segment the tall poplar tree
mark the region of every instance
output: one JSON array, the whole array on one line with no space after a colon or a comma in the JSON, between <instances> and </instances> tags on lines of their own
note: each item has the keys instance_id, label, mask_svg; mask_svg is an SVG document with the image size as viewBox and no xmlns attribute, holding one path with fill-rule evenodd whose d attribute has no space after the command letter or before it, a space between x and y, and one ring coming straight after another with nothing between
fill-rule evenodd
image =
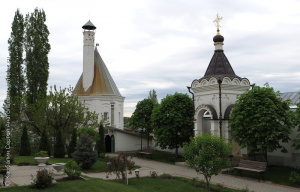
<instances>
[{"instance_id":1,"label":"tall poplar tree","mask_svg":"<svg viewBox=\"0 0 300 192\"><path fill-rule=\"evenodd\" d=\"M7 84L9 92L10 100L10 117L11 121L17 120L21 112L21 107L20 109L21 102L25 89L24 67L23 66L24 36L24 17L17 8L12 25L12 31L9 39L8 40L9 62L9 66L7 76Z\"/></svg>"},{"instance_id":2,"label":"tall poplar tree","mask_svg":"<svg viewBox=\"0 0 300 192\"><path fill-rule=\"evenodd\" d=\"M26 66L27 94L26 92L28 104L32 104L36 102L39 98L43 99L46 98L49 72L48 54L51 48L48 39L49 33L47 25L45 24L46 20L46 15L44 10L40 10L36 8L33 13L26 15L26 29L25 42L26 60L25 58Z\"/></svg>"}]
</instances>

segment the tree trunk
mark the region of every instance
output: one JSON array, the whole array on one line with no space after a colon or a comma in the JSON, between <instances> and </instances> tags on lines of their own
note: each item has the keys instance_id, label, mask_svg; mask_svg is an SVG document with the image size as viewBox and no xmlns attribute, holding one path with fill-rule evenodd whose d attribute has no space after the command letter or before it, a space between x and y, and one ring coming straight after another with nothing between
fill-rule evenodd
<instances>
[{"instance_id":1,"label":"tree trunk","mask_svg":"<svg viewBox=\"0 0 300 192\"><path fill-rule=\"evenodd\" d=\"M268 170L269 163L268 162L268 158L267 151L264 152L264 157L267 164L267 168Z\"/></svg>"},{"instance_id":2,"label":"tree trunk","mask_svg":"<svg viewBox=\"0 0 300 192\"><path fill-rule=\"evenodd\" d=\"M150 133L147 133L147 148L149 148L149 143L150 137Z\"/></svg>"},{"instance_id":3,"label":"tree trunk","mask_svg":"<svg viewBox=\"0 0 300 192\"><path fill-rule=\"evenodd\" d=\"M210 185L209 181L210 181L208 177L206 175L205 177L206 183L206 187L207 191L210 191Z\"/></svg>"}]
</instances>

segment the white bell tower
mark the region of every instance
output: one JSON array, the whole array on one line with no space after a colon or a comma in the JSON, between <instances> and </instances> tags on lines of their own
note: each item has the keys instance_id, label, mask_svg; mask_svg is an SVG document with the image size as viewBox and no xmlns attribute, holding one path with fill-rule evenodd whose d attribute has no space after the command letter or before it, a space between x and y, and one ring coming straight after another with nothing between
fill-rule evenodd
<instances>
[{"instance_id":1,"label":"white bell tower","mask_svg":"<svg viewBox=\"0 0 300 192\"><path fill-rule=\"evenodd\" d=\"M94 49L95 35L95 31L96 27L93 25L91 21L89 21L82 27L83 29L83 87L84 91L86 91L91 87L94 77Z\"/></svg>"}]
</instances>

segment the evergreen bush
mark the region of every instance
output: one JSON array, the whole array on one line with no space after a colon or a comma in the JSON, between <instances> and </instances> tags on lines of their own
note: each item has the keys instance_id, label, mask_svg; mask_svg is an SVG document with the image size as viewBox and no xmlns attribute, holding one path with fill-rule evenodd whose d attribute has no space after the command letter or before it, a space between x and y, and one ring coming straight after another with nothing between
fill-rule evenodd
<instances>
[{"instance_id":1,"label":"evergreen bush","mask_svg":"<svg viewBox=\"0 0 300 192\"><path fill-rule=\"evenodd\" d=\"M100 155L106 152L105 144L104 133L104 128L103 123L100 123L99 130L99 140L97 144L98 144L98 148L97 146L98 152L98 157L102 156Z\"/></svg>"},{"instance_id":2,"label":"evergreen bush","mask_svg":"<svg viewBox=\"0 0 300 192\"><path fill-rule=\"evenodd\" d=\"M21 156L30 156L31 154L31 150L29 141L28 134L26 126L24 126L22 132L21 141L20 145L21 143L19 154Z\"/></svg>"},{"instance_id":3,"label":"evergreen bush","mask_svg":"<svg viewBox=\"0 0 300 192\"><path fill-rule=\"evenodd\" d=\"M71 139L70 143L68 147L67 154L68 152L68 156L69 158L73 156L71 155L75 152L77 143L77 132L75 128L73 128Z\"/></svg>"},{"instance_id":4,"label":"evergreen bush","mask_svg":"<svg viewBox=\"0 0 300 192\"><path fill-rule=\"evenodd\" d=\"M57 132L55 145L54 146L54 157L59 158L63 158L65 155L65 149L63 140L61 130L60 128Z\"/></svg>"},{"instance_id":5,"label":"evergreen bush","mask_svg":"<svg viewBox=\"0 0 300 192\"><path fill-rule=\"evenodd\" d=\"M45 130L43 130L40 142L39 151L47 151L48 153L49 158L51 155L51 145L48 138L46 131L46 128L43 129Z\"/></svg>"},{"instance_id":6,"label":"evergreen bush","mask_svg":"<svg viewBox=\"0 0 300 192\"><path fill-rule=\"evenodd\" d=\"M97 155L93 149L93 142L91 138L86 134L82 134L79 139L78 146L77 144L76 150L73 154L73 158L79 165L81 162L83 170L84 169L88 169L95 163L97 159Z\"/></svg>"}]
</instances>

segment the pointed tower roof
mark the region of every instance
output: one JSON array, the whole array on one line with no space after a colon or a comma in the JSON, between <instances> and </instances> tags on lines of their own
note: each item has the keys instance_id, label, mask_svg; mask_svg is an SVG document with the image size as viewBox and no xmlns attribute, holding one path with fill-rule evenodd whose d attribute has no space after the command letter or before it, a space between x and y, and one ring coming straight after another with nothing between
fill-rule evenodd
<instances>
[{"instance_id":1,"label":"pointed tower roof","mask_svg":"<svg viewBox=\"0 0 300 192\"><path fill-rule=\"evenodd\" d=\"M232 67L223 50L215 50L214 54L209 64L204 76L200 79L211 79L209 78L214 77L218 78L221 77L221 78L228 77L231 79L236 78L241 79L241 77L237 76L234 71Z\"/></svg>"},{"instance_id":2,"label":"pointed tower roof","mask_svg":"<svg viewBox=\"0 0 300 192\"><path fill-rule=\"evenodd\" d=\"M84 92L82 80L82 74L74 89L74 94L78 95L79 96L102 95L116 95L121 96L121 95L114 81L107 68L98 51L96 47L94 52L95 56L94 65L94 77L92 85L89 88L86 92Z\"/></svg>"},{"instance_id":3,"label":"pointed tower roof","mask_svg":"<svg viewBox=\"0 0 300 192\"><path fill-rule=\"evenodd\" d=\"M83 29L90 30L95 30L96 28L93 23L89 20L86 24L82 26Z\"/></svg>"}]
</instances>

